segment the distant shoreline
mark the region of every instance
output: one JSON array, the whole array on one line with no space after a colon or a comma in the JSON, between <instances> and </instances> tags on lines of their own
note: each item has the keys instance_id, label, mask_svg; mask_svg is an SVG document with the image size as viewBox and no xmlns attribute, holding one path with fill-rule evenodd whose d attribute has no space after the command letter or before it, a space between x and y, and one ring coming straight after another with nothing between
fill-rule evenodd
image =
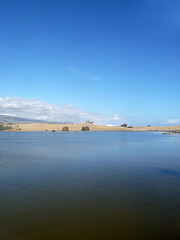
<instances>
[{"instance_id":1,"label":"distant shoreline","mask_svg":"<svg viewBox=\"0 0 180 240\"><path fill-rule=\"evenodd\" d=\"M106 126L93 124L85 123L65 124L42 123L29 123L25 124L17 124L7 125L13 128L5 131L18 132L25 132L44 131L62 131L64 127L70 131L82 131L82 127L88 126L89 130L90 131L126 131L130 132L157 131L168 133L180 133L180 125L176 126L153 126L155 127L134 126L130 128L126 127L116 126Z\"/></svg>"}]
</instances>

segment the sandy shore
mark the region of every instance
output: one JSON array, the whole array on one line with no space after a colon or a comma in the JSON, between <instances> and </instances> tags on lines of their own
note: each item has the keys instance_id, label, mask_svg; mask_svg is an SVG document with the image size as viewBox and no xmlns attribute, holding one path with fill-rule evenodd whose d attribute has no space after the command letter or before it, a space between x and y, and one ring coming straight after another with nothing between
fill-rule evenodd
<instances>
[{"instance_id":1,"label":"sandy shore","mask_svg":"<svg viewBox=\"0 0 180 240\"><path fill-rule=\"evenodd\" d=\"M9 131L54 131L52 130L58 131L62 131L62 128L67 126L68 128L69 126L69 131L81 131L83 126L89 126L91 132L92 131L156 131L169 132L180 133L180 125L176 126L169 126L159 127L161 126L153 127L134 126L133 128L128 128L116 126L107 126L91 124L84 123L70 124L58 124L36 123L32 123L30 124L15 124L10 126L14 129L8 130Z\"/></svg>"}]
</instances>

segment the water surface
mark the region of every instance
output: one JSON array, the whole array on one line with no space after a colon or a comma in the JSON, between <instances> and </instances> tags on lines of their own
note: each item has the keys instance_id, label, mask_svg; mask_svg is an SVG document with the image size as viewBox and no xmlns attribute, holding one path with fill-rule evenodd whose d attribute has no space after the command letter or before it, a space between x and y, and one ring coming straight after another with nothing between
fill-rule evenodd
<instances>
[{"instance_id":1,"label":"water surface","mask_svg":"<svg viewBox=\"0 0 180 240\"><path fill-rule=\"evenodd\" d=\"M58 239L99 240L104 239L141 240L175 240L180 239L180 135L166 135L154 132L76 132L23 132L0 132L0 240L25 240Z\"/></svg>"}]
</instances>

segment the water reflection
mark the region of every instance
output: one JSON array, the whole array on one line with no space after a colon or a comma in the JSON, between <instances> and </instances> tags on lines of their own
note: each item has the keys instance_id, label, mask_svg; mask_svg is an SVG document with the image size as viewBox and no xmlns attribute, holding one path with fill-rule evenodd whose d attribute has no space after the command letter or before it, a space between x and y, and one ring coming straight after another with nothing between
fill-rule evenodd
<instances>
[{"instance_id":1,"label":"water reflection","mask_svg":"<svg viewBox=\"0 0 180 240\"><path fill-rule=\"evenodd\" d=\"M180 171L173 170L169 169L159 169L159 171L160 173L169 175L174 176L179 176L180 178Z\"/></svg>"},{"instance_id":2,"label":"water reflection","mask_svg":"<svg viewBox=\"0 0 180 240\"><path fill-rule=\"evenodd\" d=\"M0 239L16 240L65 239L132 239L150 239L180 239L180 188L179 182L180 164L179 160L180 152L180 136L165 136L158 133L125 133L121 132L77 133L52 133L48 132L42 133L12 133L2 132L0 138Z\"/></svg>"}]
</instances>

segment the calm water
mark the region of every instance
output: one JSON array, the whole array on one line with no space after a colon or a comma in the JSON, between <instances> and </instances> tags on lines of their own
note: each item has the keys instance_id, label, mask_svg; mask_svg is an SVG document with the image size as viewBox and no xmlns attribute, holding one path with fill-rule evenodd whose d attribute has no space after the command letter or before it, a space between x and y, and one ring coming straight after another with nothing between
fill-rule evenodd
<instances>
[{"instance_id":1,"label":"calm water","mask_svg":"<svg viewBox=\"0 0 180 240\"><path fill-rule=\"evenodd\" d=\"M163 135L159 133L148 132L144 133L118 132L44 132L26 133L0 132L0 240L57 240L75 239L80 240L102 240L106 239L139 240L174 240L180 239L180 135Z\"/></svg>"}]
</instances>

